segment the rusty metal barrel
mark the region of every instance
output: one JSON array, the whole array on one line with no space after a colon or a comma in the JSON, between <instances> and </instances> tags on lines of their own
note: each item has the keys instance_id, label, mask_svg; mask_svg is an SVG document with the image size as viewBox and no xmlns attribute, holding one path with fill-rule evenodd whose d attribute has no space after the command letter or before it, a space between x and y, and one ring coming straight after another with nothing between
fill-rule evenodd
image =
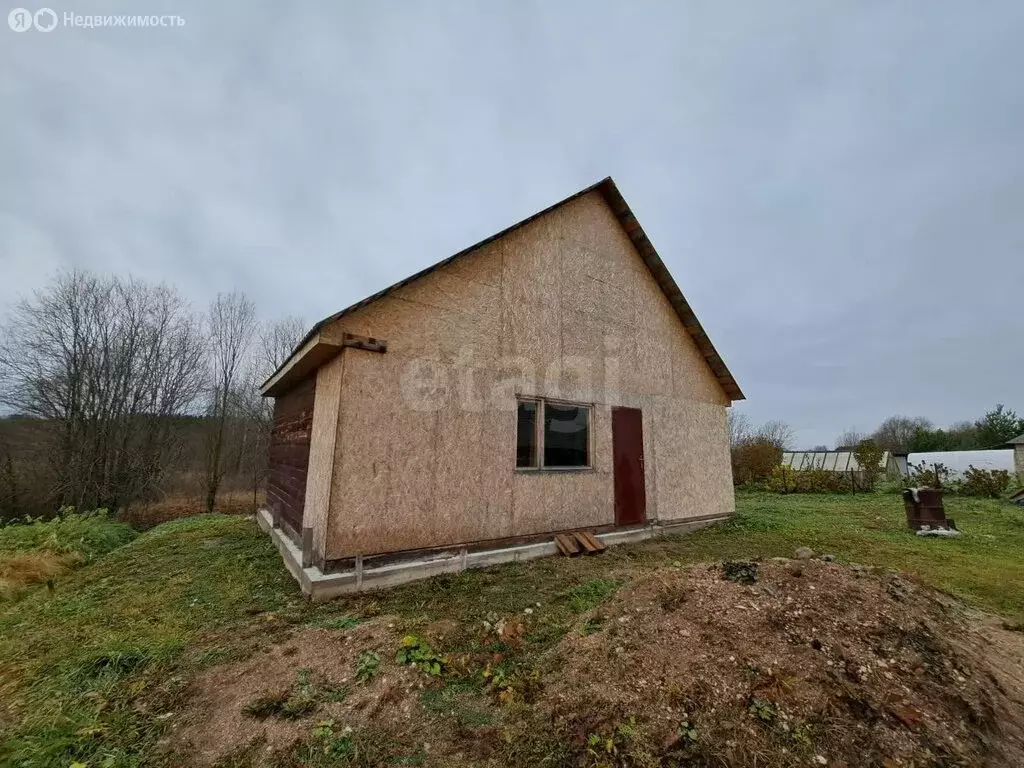
<instances>
[{"instance_id":1,"label":"rusty metal barrel","mask_svg":"<svg viewBox=\"0 0 1024 768\"><path fill-rule=\"evenodd\" d=\"M915 531L919 530L924 526L946 528L947 524L943 502L943 493L942 489L921 488L917 489L904 489L903 497L908 525L910 529Z\"/></svg>"}]
</instances>

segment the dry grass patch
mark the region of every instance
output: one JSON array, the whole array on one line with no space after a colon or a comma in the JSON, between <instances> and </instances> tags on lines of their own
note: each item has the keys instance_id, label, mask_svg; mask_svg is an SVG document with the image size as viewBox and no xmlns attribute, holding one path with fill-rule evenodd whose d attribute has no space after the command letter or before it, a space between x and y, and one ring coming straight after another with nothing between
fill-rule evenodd
<instances>
[{"instance_id":1,"label":"dry grass patch","mask_svg":"<svg viewBox=\"0 0 1024 768\"><path fill-rule=\"evenodd\" d=\"M138 529L144 531L166 522L205 513L205 495L199 491L195 493L170 496L162 500L145 503L119 512L118 518ZM220 491L214 510L216 514L237 515L251 515L265 503L265 495L261 492L255 496L251 490Z\"/></svg>"},{"instance_id":2,"label":"dry grass patch","mask_svg":"<svg viewBox=\"0 0 1024 768\"><path fill-rule=\"evenodd\" d=\"M76 553L63 553L43 550L0 558L0 596L31 585L52 581L69 570L83 558Z\"/></svg>"}]
</instances>

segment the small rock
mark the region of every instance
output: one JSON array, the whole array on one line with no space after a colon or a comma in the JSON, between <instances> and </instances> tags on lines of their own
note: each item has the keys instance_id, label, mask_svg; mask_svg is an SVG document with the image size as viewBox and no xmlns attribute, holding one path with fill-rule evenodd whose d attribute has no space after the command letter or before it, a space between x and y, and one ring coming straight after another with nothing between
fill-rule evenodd
<instances>
[{"instance_id":1,"label":"small rock","mask_svg":"<svg viewBox=\"0 0 1024 768\"><path fill-rule=\"evenodd\" d=\"M525 607L524 612L526 615L532 615L533 611L533 609L531 608L526 608Z\"/></svg>"},{"instance_id":2,"label":"small rock","mask_svg":"<svg viewBox=\"0 0 1024 768\"><path fill-rule=\"evenodd\" d=\"M796 577L799 577L803 575L803 564L800 562L794 562L790 564L789 570L790 574Z\"/></svg>"},{"instance_id":3,"label":"small rock","mask_svg":"<svg viewBox=\"0 0 1024 768\"><path fill-rule=\"evenodd\" d=\"M820 560L824 562L835 562L836 556L832 554L823 554L819 556Z\"/></svg>"},{"instance_id":4,"label":"small rock","mask_svg":"<svg viewBox=\"0 0 1024 768\"><path fill-rule=\"evenodd\" d=\"M796 559L803 560L809 560L813 558L815 554L811 548L807 547L801 547L796 549L794 555Z\"/></svg>"},{"instance_id":5,"label":"small rock","mask_svg":"<svg viewBox=\"0 0 1024 768\"><path fill-rule=\"evenodd\" d=\"M814 762L819 765L827 765L827 760L824 756L820 755L816 755L814 758Z\"/></svg>"}]
</instances>

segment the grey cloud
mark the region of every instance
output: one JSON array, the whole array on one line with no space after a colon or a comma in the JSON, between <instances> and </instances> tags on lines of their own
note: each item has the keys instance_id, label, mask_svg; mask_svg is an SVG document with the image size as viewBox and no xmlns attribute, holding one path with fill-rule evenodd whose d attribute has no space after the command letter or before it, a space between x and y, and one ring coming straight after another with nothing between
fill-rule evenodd
<instances>
[{"instance_id":1,"label":"grey cloud","mask_svg":"<svg viewBox=\"0 0 1024 768\"><path fill-rule=\"evenodd\" d=\"M173 282L200 305L220 290L246 289L267 315L297 313L312 322L539 209L607 174L613 175L750 399L742 407L755 419L783 418L799 430L800 444L830 443L845 427L869 428L891 412L921 413L941 422L974 416L999 399L1023 408L1024 165L1023 6L1016 2L655 3L206 3L90 3L54 9L79 13L178 13L187 25L173 29L59 29L49 34L0 32L0 312L62 265L123 272Z\"/></svg>"}]
</instances>

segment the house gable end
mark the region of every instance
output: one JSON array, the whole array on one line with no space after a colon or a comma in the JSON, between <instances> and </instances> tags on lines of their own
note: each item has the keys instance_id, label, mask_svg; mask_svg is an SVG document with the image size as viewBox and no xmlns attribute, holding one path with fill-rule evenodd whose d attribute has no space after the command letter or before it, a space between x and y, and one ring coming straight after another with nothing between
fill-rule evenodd
<instances>
[{"instance_id":1,"label":"house gable end","mask_svg":"<svg viewBox=\"0 0 1024 768\"><path fill-rule=\"evenodd\" d=\"M580 378L580 368L587 368L584 378L637 394L666 395L727 405L732 397L714 371L600 190L592 190L465 254L341 317L319 333L328 340L347 332L386 339L389 355L414 357L488 369L529 368L529 379Z\"/></svg>"},{"instance_id":2,"label":"house gable end","mask_svg":"<svg viewBox=\"0 0 1024 768\"><path fill-rule=\"evenodd\" d=\"M393 352L404 353L416 348L421 357L442 359L459 353L468 365L495 366L545 347L540 362L547 373L562 357L579 358L580 328L589 314L605 332L611 323L615 333L604 334L602 358L609 361L617 353L628 371L647 370L663 391L668 375L674 380L668 393L717 401L742 400L744 396L610 177L497 234L318 323L287 362L263 388L264 395L274 395L290 384L280 379L288 366L305 371L294 363L314 341L317 349L332 349L341 333L355 333L387 340ZM708 373L698 372L694 356L702 358ZM557 324L559 334L556 345L552 333Z\"/></svg>"}]
</instances>

